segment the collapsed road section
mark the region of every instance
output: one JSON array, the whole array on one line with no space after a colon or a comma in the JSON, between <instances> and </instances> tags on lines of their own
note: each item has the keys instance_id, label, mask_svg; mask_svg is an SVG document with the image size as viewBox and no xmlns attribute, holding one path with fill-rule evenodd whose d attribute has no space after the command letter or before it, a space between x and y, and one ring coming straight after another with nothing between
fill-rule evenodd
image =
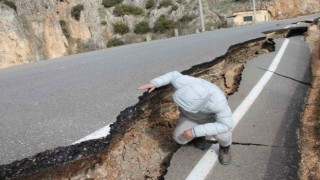
<instances>
[{"instance_id":1,"label":"collapsed road section","mask_svg":"<svg viewBox=\"0 0 320 180\"><path fill-rule=\"evenodd\" d=\"M13 178L20 179L162 179L165 174L171 158L173 154L180 146L172 140L172 135L179 113L171 97L173 90L171 86L166 86L155 91L150 94L146 93L139 97L139 102L135 105L126 109L117 117L117 121L110 126L111 130L109 136L98 139L86 141L81 143L69 146L56 148L39 153L34 156L13 162L10 164L0 166L0 179L9 179ZM241 80L241 73L246 62L251 59L261 54L267 53L275 50L273 39L259 38L230 47L226 54L209 62L194 66L190 69L181 73L203 78L216 84L224 91L227 96L232 94L236 91Z\"/></svg>"}]
</instances>

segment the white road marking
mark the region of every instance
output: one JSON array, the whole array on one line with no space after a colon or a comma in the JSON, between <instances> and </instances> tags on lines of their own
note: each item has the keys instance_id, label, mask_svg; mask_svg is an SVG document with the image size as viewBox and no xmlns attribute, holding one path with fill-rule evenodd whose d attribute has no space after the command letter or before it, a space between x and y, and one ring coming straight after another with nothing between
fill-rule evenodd
<instances>
[{"instance_id":1,"label":"white road marking","mask_svg":"<svg viewBox=\"0 0 320 180\"><path fill-rule=\"evenodd\" d=\"M275 71L278 66L289 42L289 39L285 39L279 51L271 64L268 69L264 74L259 81L254 87L243 101L234 112L233 115L235 125L235 127L238 123L246 113L250 107L259 95L265 86L272 76L274 71ZM195 179L200 180L205 179L213 167L218 158L218 148L219 150L218 144L215 144L211 146L211 147L204 155L190 173L186 179L189 180L193 180Z\"/></svg>"},{"instance_id":2,"label":"white road marking","mask_svg":"<svg viewBox=\"0 0 320 180\"><path fill-rule=\"evenodd\" d=\"M71 144L77 144L84 141L95 139L107 136L109 134L110 130L110 126L111 124L108 125L102 128L87 136Z\"/></svg>"},{"instance_id":3,"label":"white road marking","mask_svg":"<svg viewBox=\"0 0 320 180\"><path fill-rule=\"evenodd\" d=\"M296 27L298 25L294 24L292 25L288 25L284 27L284 29L288 29L292 27Z\"/></svg>"},{"instance_id":4,"label":"white road marking","mask_svg":"<svg viewBox=\"0 0 320 180\"><path fill-rule=\"evenodd\" d=\"M63 66L61 67L54 69L56 70L63 69L67 67Z\"/></svg>"}]
</instances>

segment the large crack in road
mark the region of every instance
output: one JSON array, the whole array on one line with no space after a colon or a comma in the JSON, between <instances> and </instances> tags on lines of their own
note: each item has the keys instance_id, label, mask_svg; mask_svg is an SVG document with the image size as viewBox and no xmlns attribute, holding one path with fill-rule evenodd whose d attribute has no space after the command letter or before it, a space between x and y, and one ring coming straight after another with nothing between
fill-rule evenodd
<instances>
[{"instance_id":1,"label":"large crack in road","mask_svg":"<svg viewBox=\"0 0 320 180\"><path fill-rule=\"evenodd\" d=\"M171 97L173 89L170 85L159 89L149 94L145 93L139 98L139 102L135 105L126 109L119 114L116 122L111 125L110 133L107 137L83 142L77 144L64 147L60 147L39 153L34 156L13 162L10 164L0 166L0 179L106 179L163 179L172 156L180 146L173 140L172 135L179 113ZM261 54L267 53L275 50L275 44L271 38L259 38L239 44L230 47L226 54L209 62L194 66L188 70L181 72L183 73L208 80L218 85L225 93L228 96L236 92L241 80L241 73L246 62Z\"/></svg>"}]
</instances>

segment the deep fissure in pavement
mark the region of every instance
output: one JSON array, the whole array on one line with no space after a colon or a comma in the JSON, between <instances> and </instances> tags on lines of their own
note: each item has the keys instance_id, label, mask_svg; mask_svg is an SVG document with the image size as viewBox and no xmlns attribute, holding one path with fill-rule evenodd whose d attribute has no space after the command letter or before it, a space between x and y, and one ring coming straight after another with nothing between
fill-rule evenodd
<instances>
[{"instance_id":1,"label":"deep fissure in pavement","mask_svg":"<svg viewBox=\"0 0 320 180\"><path fill-rule=\"evenodd\" d=\"M232 144L232 145L245 146L260 146L267 147L278 148L291 149L296 148L292 146L292 147L279 146L275 145L271 145L258 143L242 142L237 142L233 141ZM218 141L214 140L206 140L204 144L198 147L195 147L202 150L208 150L212 145L213 144L218 144Z\"/></svg>"},{"instance_id":2,"label":"deep fissure in pavement","mask_svg":"<svg viewBox=\"0 0 320 180\"><path fill-rule=\"evenodd\" d=\"M253 143L236 142L232 142L233 145L237 145L252 146L263 146L267 147L280 148L291 149L296 147L286 147L282 146L270 145L265 144Z\"/></svg>"},{"instance_id":3,"label":"deep fissure in pavement","mask_svg":"<svg viewBox=\"0 0 320 180\"><path fill-rule=\"evenodd\" d=\"M35 156L16 161L10 164L0 166L0 179L15 177L26 179L61 179L65 178L78 179L161 179L165 173L173 154L180 146L172 139L172 133L179 115L177 108L174 104L171 96L173 91L172 86L165 86L149 94L145 93L140 97L137 104L122 111L118 117L116 122L111 125L110 135L106 137L95 140L90 140L74 145L64 147L60 147L39 153ZM227 96L233 94L237 89L241 80L241 73L247 61L257 56L275 50L273 39L259 38L239 44L230 47L226 54L209 62L194 66L190 69L182 72L183 73L208 80L216 84L224 91Z\"/></svg>"},{"instance_id":4,"label":"deep fissure in pavement","mask_svg":"<svg viewBox=\"0 0 320 180\"><path fill-rule=\"evenodd\" d=\"M255 66L256 68L266 71L274 73L276 75L280 76L284 78L289 79L296 82L309 86L311 86L311 83L310 82L306 82L299 80L296 79L285 75L280 74L274 71L270 71L270 70Z\"/></svg>"}]
</instances>

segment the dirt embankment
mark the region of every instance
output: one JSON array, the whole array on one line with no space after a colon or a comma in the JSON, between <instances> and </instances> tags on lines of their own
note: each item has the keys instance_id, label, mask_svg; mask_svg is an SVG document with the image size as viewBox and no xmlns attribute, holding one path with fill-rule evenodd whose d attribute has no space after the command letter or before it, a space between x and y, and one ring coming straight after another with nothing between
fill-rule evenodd
<instances>
[{"instance_id":1,"label":"dirt embankment","mask_svg":"<svg viewBox=\"0 0 320 180\"><path fill-rule=\"evenodd\" d=\"M309 28L306 39L310 46L311 52L311 63L313 79L311 88L310 88L308 96L304 114L301 121L301 128L299 141L301 148L300 178L304 180L315 179L320 179L320 135L316 131L316 127L318 123L317 117L319 113L318 109L320 90L320 28L314 25Z\"/></svg>"}]
</instances>

